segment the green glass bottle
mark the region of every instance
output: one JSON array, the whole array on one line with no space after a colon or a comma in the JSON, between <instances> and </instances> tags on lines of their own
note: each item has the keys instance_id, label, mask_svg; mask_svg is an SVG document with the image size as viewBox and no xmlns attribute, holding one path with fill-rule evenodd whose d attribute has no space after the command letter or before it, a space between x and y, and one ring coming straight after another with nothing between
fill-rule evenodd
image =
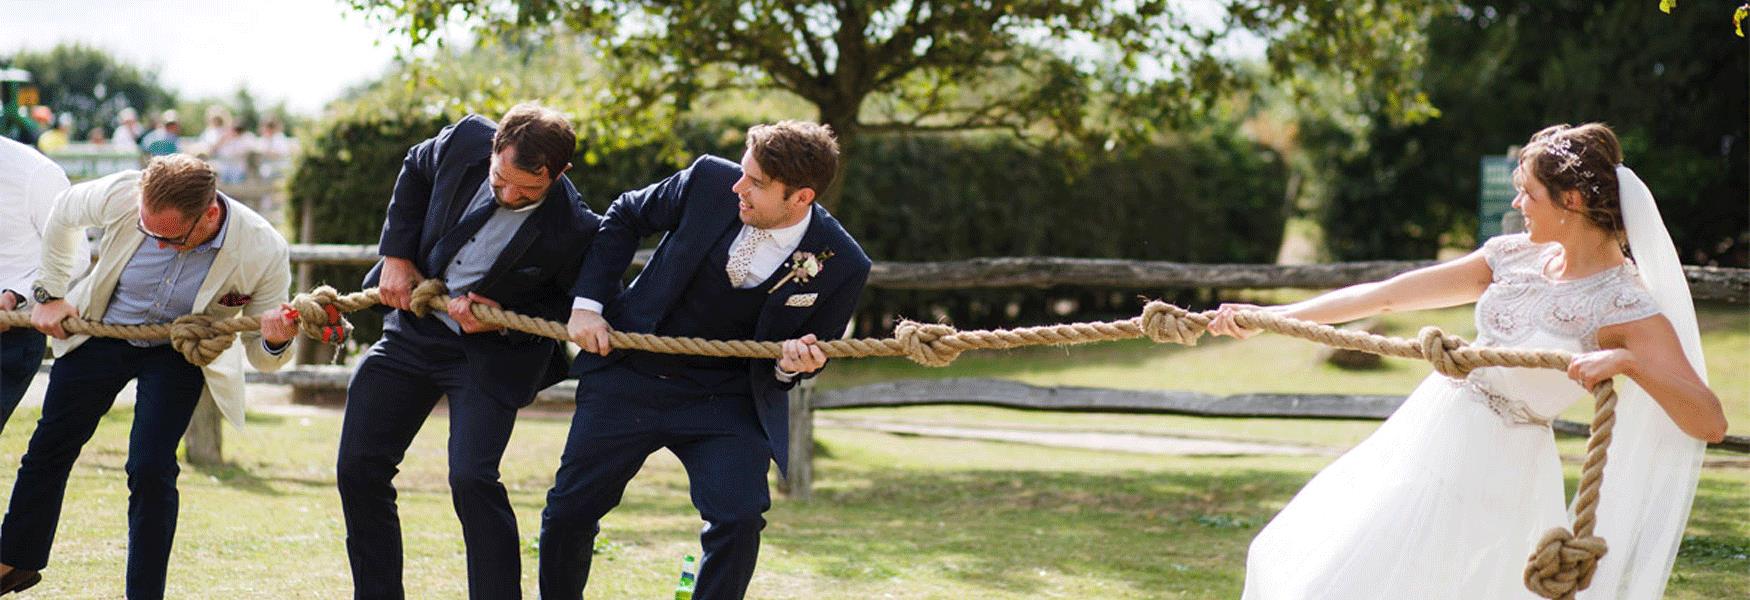
<instances>
[{"instance_id":1,"label":"green glass bottle","mask_svg":"<svg viewBox=\"0 0 1750 600\"><path fill-rule=\"evenodd\" d=\"M697 568L696 558L690 554L683 557L680 578L675 591L675 600L691 600L695 591Z\"/></svg>"}]
</instances>

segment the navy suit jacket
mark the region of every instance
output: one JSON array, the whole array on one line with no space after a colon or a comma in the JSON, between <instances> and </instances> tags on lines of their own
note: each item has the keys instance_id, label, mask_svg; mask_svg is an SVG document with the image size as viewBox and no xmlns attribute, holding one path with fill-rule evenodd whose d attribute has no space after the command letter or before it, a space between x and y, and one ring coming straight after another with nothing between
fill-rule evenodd
<instances>
[{"instance_id":1,"label":"navy suit jacket","mask_svg":"<svg viewBox=\"0 0 1750 600\"><path fill-rule=\"evenodd\" d=\"M454 256L438 256L437 241L457 225L476 191L487 178L496 123L471 114L409 150L396 183L379 244L380 255L412 260L423 276L430 277ZM600 218L585 206L571 181L560 176L534 214L521 225L474 291L517 313L563 322L569 318L571 287L598 228ZM563 345L549 339L516 332L487 332L461 335L472 381L496 398L516 406L526 405L536 392L564 378L568 359ZM417 337L444 327L434 319L414 327L415 314L394 309L385 317L385 330ZM365 287L376 286L383 264L381 260L364 279Z\"/></svg>"},{"instance_id":2,"label":"navy suit jacket","mask_svg":"<svg viewBox=\"0 0 1750 600\"><path fill-rule=\"evenodd\" d=\"M605 303L604 317L618 331L654 334L673 310L697 269L718 267L704 262L712 247L729 228L739 225L737 195L730 189L743 173L738 164L710 155L698 159L691 167L648 187L623 194L608 208L572 293ZM757 321L755 339L765 341L795 339L811 333L823 340L838 339L847 328L872 264L860 246L827 211L816 204L798 250L819 254L824 249L833 252L818 275L804 284L791 280L768 295ZM774 359L750 359L750 395L780 470L787 468L788 430L788 391L796 382L782 383L774 377ZM629 287L622 289L621 280L642 238L660 233L665 235L647 265ZM572 368L579 377L618 361L624 351L616 351L607 357L581 352ZM788 306L785 301L795 294L817 294L811 306Z\"/></svg>"}]
</instances>

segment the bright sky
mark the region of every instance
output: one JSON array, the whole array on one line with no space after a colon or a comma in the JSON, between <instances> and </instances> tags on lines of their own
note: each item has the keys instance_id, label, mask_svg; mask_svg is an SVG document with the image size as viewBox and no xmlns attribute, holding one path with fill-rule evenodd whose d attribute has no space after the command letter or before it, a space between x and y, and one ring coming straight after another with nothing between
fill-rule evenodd
<instances>
[{"instance_id":1,"label":"bright sky","mask_svg":"<svg viewBox=\"0 0 1750 600\"><path fill-rule=\"evenodd\" d=\"M314 113L346 87L379 76L394 57L396 45L376 41L393 39L382 27L347 9L344 0L0 0L0 55L23 49L46 50L62 42L78 41L97 46L141 67L157 67L162 83L187 98L228 97L245 83L263 106L285 100L295 112Z\"/></svg>"}]
</instances>

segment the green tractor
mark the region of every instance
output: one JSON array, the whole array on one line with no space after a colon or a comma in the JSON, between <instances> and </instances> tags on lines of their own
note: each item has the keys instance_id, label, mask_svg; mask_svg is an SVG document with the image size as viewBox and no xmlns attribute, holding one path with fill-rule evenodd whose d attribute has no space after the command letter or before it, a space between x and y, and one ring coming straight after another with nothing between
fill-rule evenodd
<instances>
[{"instance_id":1,"label":"green tractor","mask_svg":"<svg viewBox=\"0 0 1750 600\"><path fill-rule=\"evenodd\" d=\"M26 70L0 66L0 137L5 137L34 146L39 133L35 124L25 114L26 107L38 104L37 89L30 84L32 75Z\"/></svg>"}]
</instances>

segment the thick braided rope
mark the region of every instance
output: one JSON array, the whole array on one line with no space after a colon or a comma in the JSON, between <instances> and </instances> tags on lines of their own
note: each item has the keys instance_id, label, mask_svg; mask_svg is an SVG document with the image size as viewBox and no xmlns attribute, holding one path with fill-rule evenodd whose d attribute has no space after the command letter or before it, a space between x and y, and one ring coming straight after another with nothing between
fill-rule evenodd
<instances>
[{"instance_id":1,"label":"thick braided rope","mask_svg":"<svg viewBox=\"0 0 1750 600\"><path fill-rule=\"evenodd\" d=\"M925 366L946 366L966 350L1078 344L1147 337L1161 343L1196 344L1215 312L1192 313L1163 302L1150 302L1140 317L1118 321L1073 323L1011 329L960 331L946 325L903 321L897 325L894 338L868 338L824 341L819 345L827 357L904 356ZM1429 327L1415 340L1386 337L1285 318L1263 311L1243 311L1235 317L1241 325L1315 341L1330 346L1429 361L1442 374L1459 377L1481 366L1564 368L1570 358L1567 353L1467 347L1462 340ZM127 339L182 339L181 346L213 347L238 332L259 329L259 323L249 316L218 320L192 314L175 324L120 326L69 318L64 324L69 332ZM614 332L610 338L615 347L663 353L746 358L780 358L781 344L773 341L715 340ZM319 329L328 323L322 305L332 305L342 312L354 312L380 303L376 288L342 295L327 285L293 298L290 303L299 313L300 332L319 339ZM569 340L564 324L476 303L471 308L481 322L560 341ZM448 295L441 280L427 279L412 291L412 309L421 316L446 309ZM28 314L16 311L0 320L10 325L29 326Z\"/></svg>"},{"instance_id":2,"label":"thick braided rope","mask_svg":"<svg viewBox=\"0 0 1750 600\"><path fill-rule=\"evenodd\" d=\"M1609 550L1605 540L1594 535L1603 471L1607 462L1607 452L1614 426L1617 395L1611 380L1606 380L1593 389L1596 400L1595 412L1580 482L1574 501L1575 517L1573 529L1553 528L1545 533L1528 559L1523 578L1528 589L1545 598L1571 600L1590 585L1598 563Z\"/></svg>"},{"instance_id":3,"label":"thick braided rope","mask_svg":"<svg viewBox=\"0 0 1750 600\"><path fill-rule=\"evenodd\" d=\"M959 331L947 325L902 321L896 326L894 338L831 340L818 344L827 357L904 356L923 366L945 367L967 350L1077 344L1146 337L1159 343L1193 345L1206 331L1215 311L1195 313L1159 301L1148 303L1139 317L1119 321L1074 323L1012 329ZM1468 347L1464 341L1432 327L1424 328L1414 340L1388 337L1287 318L1265 311L1241 311L1234 316L1239 325L1305 339L1335 347L1427 361L1441 374L1460 379L1476 368L1491 366L1565 369L1572 357L1564 352ZM1603 540L1593 535L1601 480L1614 421L1615 391L1608 381L1593 390L1598 406L1578 494L1573 532L1560 528L1549 531L1527 562L1526 587L1547 598L1569 598L1589 584L1599 558L1607 551ZM237 332L259 329L259 322L248 316L222 319L190 314L169 325L118 326L69 318L63 323L68 332L126 339L170 339L191 363L206 365L229 346ZM610 340L614 347L673 354L773 359L781 357L781 343L772 341L716 340L613 331ZM324 286L292 298L291 305L299 311L299 331L318 339L321 328L327 324L325 305L350 313L380 303L376 288L344 295ZM484 323L561 341L570 339L563 324L476 303L470 309ZM412 290L412 307L419 316L446 310L448 295L442 280L428 279ZM22 311L0 312L0 325L30 326L28 314Z\"/></svg>"},{"instance_id":4,"label":"thick braided rope","mask_svg":"<svg viewBox=\"0 0 1750 600\"><path fill-rule=\"evenodd\" d=\"M85 320L76 316L65 318L61 325L69 334L144 341L169 339L173 348L183 355L187 361L198 366L208 365L229 347L237 333L260 330L260 323L255 317L245 315L222 319L197 314L183 316L168 324L120 325ZM0 323L12 327L32 327L29 311L0 311Z\"/></svg>"}]
</instances>

